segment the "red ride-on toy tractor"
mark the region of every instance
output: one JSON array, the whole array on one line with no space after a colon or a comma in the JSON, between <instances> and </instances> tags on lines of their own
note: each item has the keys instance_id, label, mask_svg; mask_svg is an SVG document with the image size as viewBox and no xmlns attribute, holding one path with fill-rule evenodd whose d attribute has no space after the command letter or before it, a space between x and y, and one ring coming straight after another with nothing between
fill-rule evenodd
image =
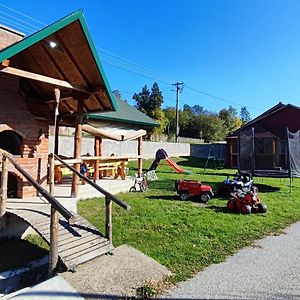
<instances>
[{"instance_id":1,"label":"red ride-on toy tractor","mask_svg":"<svg viewBox=\"0 0 300 300\"><path fill-rule=\"evenodd\" d=\"M230 195L232 195L234 199L229 200L227 203L227 208L231 211L235 211L239 212L243 214L258 213L263 213L267 212L267 206L263 203L261 203L257 193L257 189L258 188L254 187L253 188L248 190L243 190L237 189Z\"/></svg>"},{"instance_id":2,"label":"red ride-on toy tractor","mask_svg":"<svg viewBox=\"0 0 300 300\"><path fill-rule=\"evenodd\" d=\"M204 203L208 202L211 197L213 196L213 192L211 187L207 185L203 185L200 181L190 180L179 180L175 182L175 187L179 196L181 200L187 200L192 197L199 197L200 202Z\"/></svg>"}]
</instances>

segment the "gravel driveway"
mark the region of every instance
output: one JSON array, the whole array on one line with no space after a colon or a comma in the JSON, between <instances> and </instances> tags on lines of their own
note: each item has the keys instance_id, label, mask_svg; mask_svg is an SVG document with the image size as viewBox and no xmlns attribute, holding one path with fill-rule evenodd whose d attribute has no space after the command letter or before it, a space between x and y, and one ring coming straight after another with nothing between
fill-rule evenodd
<instances>
[{"instance_id":1,"label":"gravel driveway","mask_svg":"<svg viewBox=\"0 0 300 300\"><path fill-rule=\"evenodd\" d=\"M191 280L178 284L176 288L171 289L168 298L203 299L300 299L300 221L287 228L281 236L271 236L258 241L251 247L247 247L241 250L236 254L230 257L223 263L211 266L199 273Z\"/></svg>"}]
</instances>

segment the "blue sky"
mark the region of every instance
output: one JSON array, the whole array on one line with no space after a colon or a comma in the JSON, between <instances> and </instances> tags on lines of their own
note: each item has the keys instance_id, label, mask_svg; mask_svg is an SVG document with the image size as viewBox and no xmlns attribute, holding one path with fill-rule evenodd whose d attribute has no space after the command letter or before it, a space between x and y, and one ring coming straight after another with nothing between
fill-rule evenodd
<instances>
[{"instance_id":1,"label":"blue sky","mask_svg":"<svg viewBox=\"0 0 300 300\"><path fill-rule=\"evenodd\" d=\"M180 96L180 107L184 104L194 105L198 104L211 111L217 111L231 105L239 111L241 106L246 106L253 118L280 101L300 106L300 1L238 0L231 1L227 0L130 0L66 1L0 0L0 23L14 27L28 34L43 26L40 22L49 24L78 9L83 9L87 22L103 63L104 69L112 89L119 89L123 97L133 104L132 96L134 92L139 92L146 83L150 88L154 81L158 82L164 96L164 106L175 106L175 91L171 84L177 81L185 82L185 86ZM207 93L221 99L209 97L199 92Z\"/></svg>"}]
</instances>

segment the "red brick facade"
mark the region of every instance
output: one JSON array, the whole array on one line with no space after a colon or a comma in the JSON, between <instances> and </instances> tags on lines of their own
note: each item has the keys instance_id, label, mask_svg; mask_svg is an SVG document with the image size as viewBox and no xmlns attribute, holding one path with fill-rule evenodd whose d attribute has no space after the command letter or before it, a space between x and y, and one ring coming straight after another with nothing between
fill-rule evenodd
<instances>
[{"instance_id":1,"label":"red brick facade","mask_svg":"<svg viewBox=\"0 0 300 300\"><path fill-rule=\"evenodd\" d=\"M48 137L48 122L37 121L29 110L20 90L19 83L19 78L2 74L0 82L0 135L5 131L14 132L21 137L22 142L20 155L14 155L14 159L36 180L44 185L47 183L47 177ZM9 170L13 176L17 179L18 185L17 196L23 198L37 195L36 190L26 182L25 178L21 175L10 165ZM0 49L4 48L10 43L14 43L21 39L21 35L6 31L0 26ZM7 141L1 141L2 144Z\"/></svg>"},{"instance_id":2,"label":"red brick facade","mask_svg":"<svg viewBox=\"0 0 300 300\"><path fill-rule=\"evenodd\" d=\"M4 49L4 48L17 42L23 38L23 34L17 32L0 24L0 50Z\"/></svg>"}]
</instances>

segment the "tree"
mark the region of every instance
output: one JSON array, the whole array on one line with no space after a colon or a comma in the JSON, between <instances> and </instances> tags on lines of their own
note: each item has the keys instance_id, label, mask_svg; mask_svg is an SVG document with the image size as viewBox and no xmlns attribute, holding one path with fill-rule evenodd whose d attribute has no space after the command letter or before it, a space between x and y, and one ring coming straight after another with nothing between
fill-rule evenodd
<instances>
[{"instance_id":1,"label":"tree","mask_svg":"<svg viewBox=\"0 0 300 300\"><path fill-rule=\"evenodd\" d=\"M142 90L139 94L135 93L133 96L133 98L136 102L136 108L145 113L146 113L148 116L151 110L150 105L150 92L146 84L142 89Z\"/></svg>"},{"instance_id":2,"label":"tree","mask_svg":"<svg viewBox=\"0 0 300 300\"><path fill-rule=\"evenodd\" d=\"M206 142L211 142L223 140L226 136L224 128L224 124L222 120L215 114L201 114L203 115L196 116L192 122L190 130L193 136L194 137L202 139Z\"/></svg>"},{"instance_id":3,"label":"tree","mask_svg":"<svg viewBox=\"0 0 300 300\"><path fill-rule=\"evenodd\" d=\"M173 107L167 107L167 108L163 110L166 118L168 120L165 132L168 135L175 134L176 132L176 109Z\"/></svg>"},{"instance_id":4,"label":"tree","mask_svg":"<svg viewBox=\"0 0 300 300\"><path fill-rule=\"evenodd\" d=\"M146 84L142 90L139 94L135 93L132 98L136 101L136 107L141 111L145 113L149 116L153 118L155 118L155 114L157 114L157 110L160 109L163 102L163 98L162 93L159 88L158 84L155 82L152 87L151 90L151 94Z\"/></svg>"},{"instance_id":5,"label":"tree","mask_svg":"<svg viewBox=\"0 0 300 300\"><path fill-rule=\"evenodd\" d=\"M168 120L165 116L163 110L162 112L161 106L163 102L163 98L162 93L159 88L158 84L155 82L151 89L151 94L146 84L142 90L139 94L135 93L132 98L136 101L136 106L138 109L157 121L160 125L152 130L152 133L160 134L164 132L168 125Z\"/></svg>"},{"instance_id":6,"label":"tree","mask_svg":"<svg viewBox=\"0 0 300 300\"><path fill-rule=\"evenodd\" d=\"M193 114L197 116L198 115L200 115L204 113L204 110L202 106L198 105L194 105L191 109L191 110L193 113Z\"/></svg>"},{"instance_id":7,"label":"tree","mask_svg":"<svg viewBox=\"0 0 300 300\"><path fill-rule=\"evenodd\" d=\"M238 119L236 109L231 106L230 105L228 109L222 109L219 113L219 118L223 121L224 127L224 128L226 131L226 136L229 132L230 133L239 128L241 123Z\"/></svg>"},{"instance_id":8,"label":"tree","mask_svg":"<svg viewBox=\"0 0 300 300\"><path fill-rule=\"evenodd\" d=\"M192 108L188 105L184 105L183 110L181 111L179 111L179 118L180 136L192 137L191 136L190 128L195 116L192 111Z\"/></svg>"},{"instance_id":9,"label":"tree","mask_svg":"<svg viewBox=\"0 0 300 300\"><path fill-rule=\"evenodd\" d=\"M245 106L241 107L240 115L242 123L243 126L248 123L251 119L250 113L249 112Z\"/></svg>"},{"instance_id":10,"label":"tree","mask_svg":"<svg viewBox=\"0 0 300 300\"><path fill-rule=\"evenodd\" d=\"M161 106L163 103L163 98L162 93L159 88L158 84L155 81L151 89L151 93L149 98L149 102L150 110L153 111L154 111L161 108Z\"/></svg>"}]
</instances>

